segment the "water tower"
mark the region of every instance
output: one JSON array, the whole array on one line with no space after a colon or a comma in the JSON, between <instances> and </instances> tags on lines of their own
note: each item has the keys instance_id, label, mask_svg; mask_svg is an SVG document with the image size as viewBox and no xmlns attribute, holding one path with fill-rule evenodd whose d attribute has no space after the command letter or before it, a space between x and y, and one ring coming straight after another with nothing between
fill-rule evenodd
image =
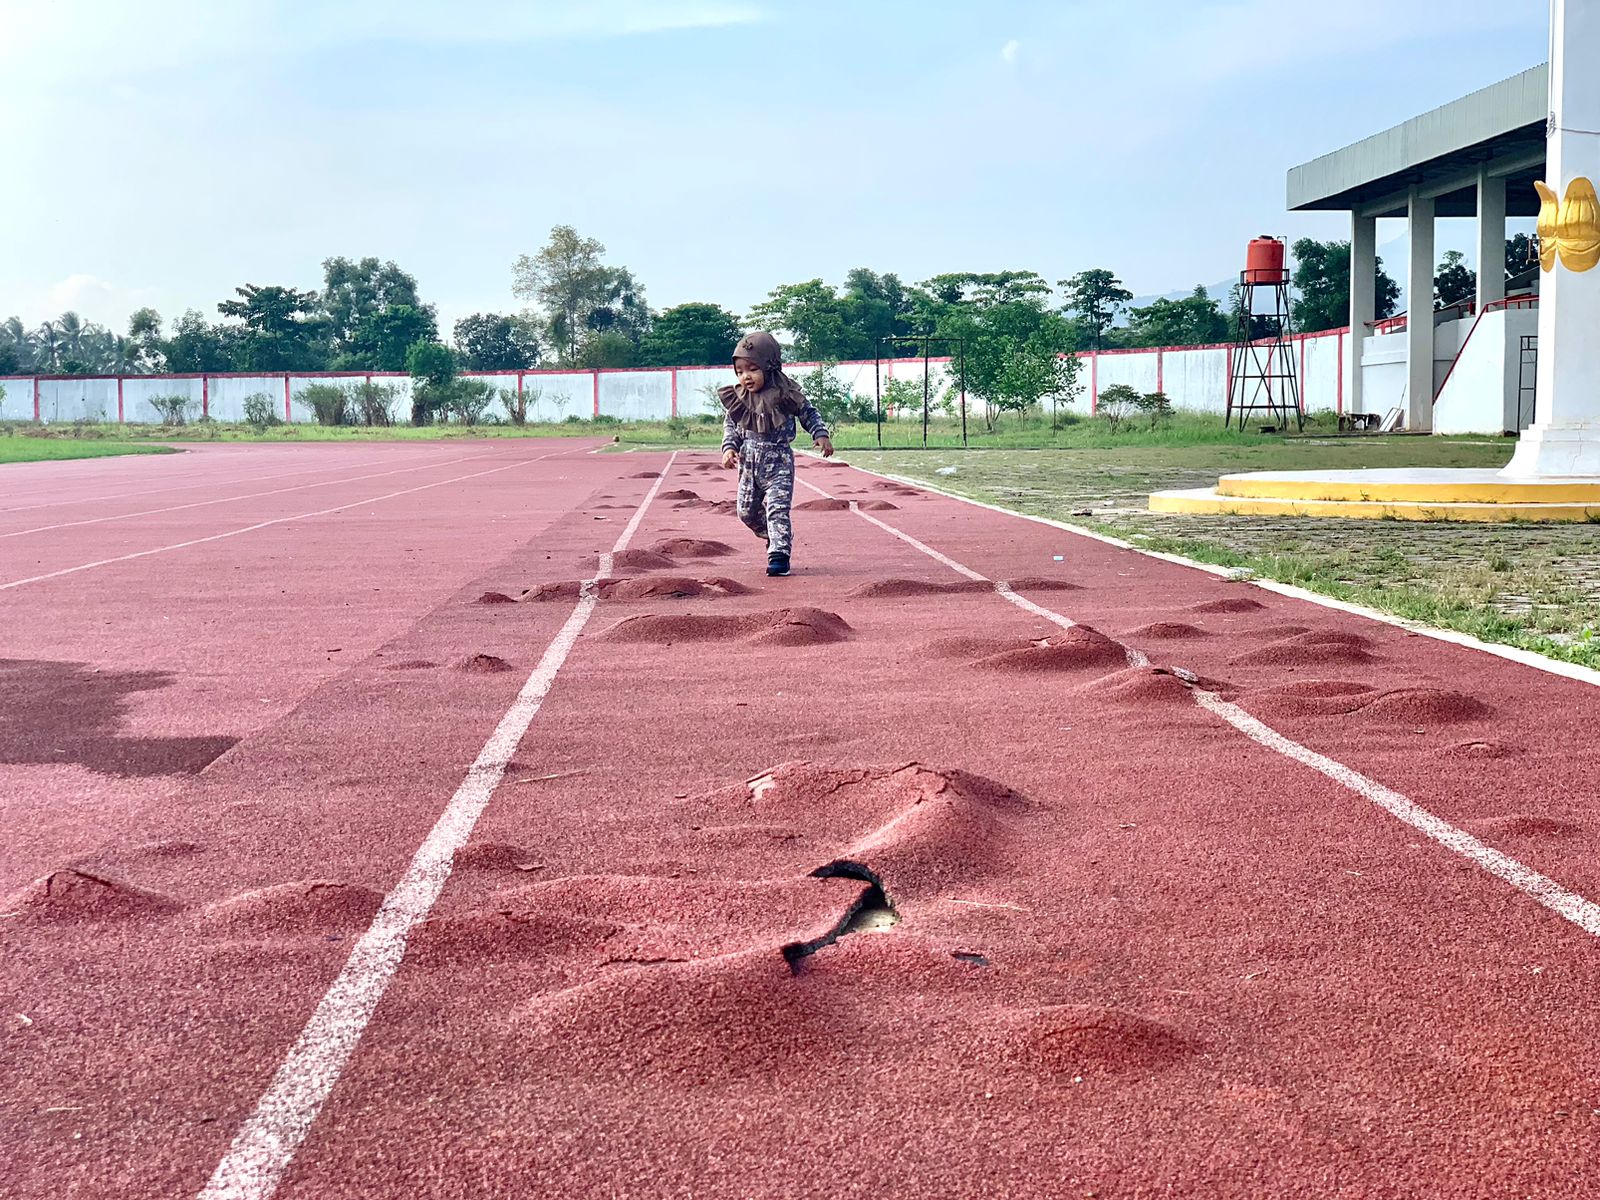
<instances>
[{"instance_id":1,"label":"water tower","mask_svg":"<svg viewBox=\"0 0 1600 1200\"><path fill-rule=\"evenodd\" d=\"M1252 413L1265 413L1265 424L1282 431L1293 421L1297 430L1303 428L1303 413L1292 345L1289 281L1284 240L1263 235L1249 242L1245 270L1241 272L1238 289L1237 328L1224 423L1232 423L1236 416L1241 431Z\"/></svg>"}]
</instances>

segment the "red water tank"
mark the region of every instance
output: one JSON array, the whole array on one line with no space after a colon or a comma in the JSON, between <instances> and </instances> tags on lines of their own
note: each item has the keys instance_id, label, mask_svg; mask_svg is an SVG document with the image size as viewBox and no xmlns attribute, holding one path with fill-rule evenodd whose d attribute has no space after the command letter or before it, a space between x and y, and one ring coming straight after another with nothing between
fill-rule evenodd
<instances>
[{"instance_id":1,"label":"red water tank","mask_svg":"<svg viewBox=\"0 0 1600 1200\"><path fill-rule=\"evenodd\" d=\"M1263 284L1278 283L1284 279L1285 269L1285 245L1282 240L1264 235L1253 240L1248 244L1245 282Z\"/></svg>"}]
</instances>

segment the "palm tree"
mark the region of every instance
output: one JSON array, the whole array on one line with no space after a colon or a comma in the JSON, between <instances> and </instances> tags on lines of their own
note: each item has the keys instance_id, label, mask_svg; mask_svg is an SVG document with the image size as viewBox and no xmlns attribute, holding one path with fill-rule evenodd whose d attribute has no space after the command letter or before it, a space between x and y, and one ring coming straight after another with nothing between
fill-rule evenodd
<instances>
[{"instance_id":1,"label":"palm tree","mask_svg":"<svg viewBox=\"0 0 1600 1200\"><path fill-rule=\"evenodd\" d=\"M0 343L13 347L20 369L25 371L34 368L37 347L32 335L23 324L20 318L13 316L0 324Z\"/></svg>"},{"instance_id":2,"label":"palm tree","mask_svg":"<svg viewBox=\"0 0 1600 1200\"><path fill-rule=\"evenodd\" d=\"M86 325L75 311L66 311L55 324L62 341L60 354L63 359L86 360L85 341L86 336L93 327Z\"/></svg>"},{"instance_id":3,"label":"palm tree","mask_svg":"<svg viewBox=\"0 0 1600 1200\"><path fill-rule=\"evenodd\" d=\"M59 368L62 354L63 340L61 330L54 321L44 321L33 336L37 352L34 364L35 369L47 372L56 372Z\"/></svg>"}]
</instances>

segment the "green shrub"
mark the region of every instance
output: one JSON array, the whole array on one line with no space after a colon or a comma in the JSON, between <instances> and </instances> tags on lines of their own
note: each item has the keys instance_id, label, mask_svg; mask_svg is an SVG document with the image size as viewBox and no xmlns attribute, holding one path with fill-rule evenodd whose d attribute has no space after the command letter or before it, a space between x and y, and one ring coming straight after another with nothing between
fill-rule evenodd
<instances>
[{"instance_id":1,"label":"green shrub","mask_svg":"<svg viewBox=\"0 0 1600 1200\"><path fill-rule=\"evenodd\" d=\"M1144 396L1129 384L1113 384L1101 390L1097 404L1097 414L1109 427L1114 436L1130 421L1142 402Z\"/></svg>"},{"instance_id":2,"label":"green shrub","mask_svg":"<svg viewBox=\"0 0 1600 1200\"><path fill-rule=\"evenodd\" d=\"M180 426L187 424L188 416L194 403L190 396L179 394L153 396L149 402L160 418L163 425Z\"/></svg>"},{"instance_id":3,"label":"green shrub","mask_svg":"<svg viewBox=\"0 0 1600 1200\"><path fill-rule=\"evenodd\" d=\"M897 416L921 415L924 402L923 388L920 380L904 379L891 379L884 382L882 390L882 406L886 420L892 412ZM930 392L929 399L930 414L935 408L937 397ZM872 420L873 412L863 419Z\"/></svg>"},{"instance_id":4,"label":"green shrub","mask_svg":"<svg viewBox=\"0 0 1600 1200\"><path fill-rule=\"evenodd\" d=\"M440 407L459 423L469 426L479 424L487 411L496 398L497 390L493 384L485 380L457 379L448 385L447 394Z\"/></svg>"},{"instance_id":5,"label":"green shrub","mask_svg":"<svg viewBox=\"0 0 1600 1200\"><path fill-rule=\"evenodd\" d=\"M528 409L537 405L542 397L542 389L524 387L521 392L511 389L500 390L499 398L506 411L511 424L521 427L526 425Z\"/></svg>"},{"instance_id":6,"label":"green shrub","mask_svg":"<svg viewBox=\"0 0 1600 1200\"><path fill-rule=\"evenodd\" d=\"M826 364L796 379L806 396L830 425L849 422L876 422L877 410L874 400L856 395L848 385L840 381ZM921 398L920 385L917 385L917 405L920 412Z\"/></svg>"},{"instance_id":7,"label":"green shrub","mask_svg":"<svg viewBox=\"0 0 1600 1200\"><path fill-rule=\"evenodd\" d=\"M254 393L243 400L244 421L258 434L264 433L267 428L281 424L283 419L278 415L277 405L273 397L266 393Z\"/></svg>"},{"instance_id":8,"label":"green shrub","mask_svg":"<svg viewBox=\"0 0 1600 1200\"><path fill-rule=\"evenodd\" d=\"M400 388L394 384L376 383L369 379L347 385L349 400L347 415L352 423L378 427L387 427L393 424L392 404Z\"/></svg>"},{"instance_id":9,"label":"green shrub","mask_svg":"<svg viewBox=\"0 0 1600 1200\"><path fill-rule=\"evenodd\" d=\"M310 409L317 423L324 426L340 426L350 424L350 394L343 386L329 383L315 383L307 386L294 397L294 402Z\"/></svg>"},{"instance_id":10,"label":"green shrub","mask_svg":"<svg viewBox=\"0 0 1600 1200\"><path fill-rule=\"evenodd\" d=\"M1153 430L1160 424L1170 420L1173 414L1173 407L1169 398L1163 391L1142 394L1135 402L1135 408L1149 418L1149 428Z\"/></svg>"}]
</instances>

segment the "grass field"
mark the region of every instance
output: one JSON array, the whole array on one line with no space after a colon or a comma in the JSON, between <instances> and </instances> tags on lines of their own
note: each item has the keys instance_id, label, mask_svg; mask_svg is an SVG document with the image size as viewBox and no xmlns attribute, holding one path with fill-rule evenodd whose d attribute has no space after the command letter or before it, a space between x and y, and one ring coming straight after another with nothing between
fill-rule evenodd
<instances>
[{"instance_id":1,"label":"grass field","mask_svg":"<svg viewBox=\"0 0 1600 1200\"><path fill-rule=\"evenodd\" d=\"M138 444L126 442L30 437L0 434L0 464L104 457L132 454L160 454L177 452L173 447L156 444Z\"/></svg>"},{"instance_id":2,"label":"grass field","mask_svg":"<svg viewBox=\"0 0 1600 1200\"><path fill-rule=\"evenodd\" d=\"M399 426L326 426L304 423L271 426L259 432L246 425L208 421L176 426L72 423L49 426L14 424L6 426L20 436L52 441L236 441L291 442L530 437L613 437L624 447L706 447L721 444L721 422L689 417L669 422L571 421L556 423ZM1007 416L990 431L979 417L969 419L966 438L973 449L1115 449L1130 446L1256 446L1277 444L1278 436L1228 429L1214 415L1179 413L1157 428L1131 424L1115 432L1103 421L1064 409L1057 419ZM840 449L877 449L880 431L871 423L837 425L833 438ZM881 432L883 448L922 448L923 430L920 421L886 422ZM942 417L929 423L928 448L957 449L963 444L960 421ZM1306 432L1332 431L1332 416L1309 421Z\"/></svg>"}]
</instances>

